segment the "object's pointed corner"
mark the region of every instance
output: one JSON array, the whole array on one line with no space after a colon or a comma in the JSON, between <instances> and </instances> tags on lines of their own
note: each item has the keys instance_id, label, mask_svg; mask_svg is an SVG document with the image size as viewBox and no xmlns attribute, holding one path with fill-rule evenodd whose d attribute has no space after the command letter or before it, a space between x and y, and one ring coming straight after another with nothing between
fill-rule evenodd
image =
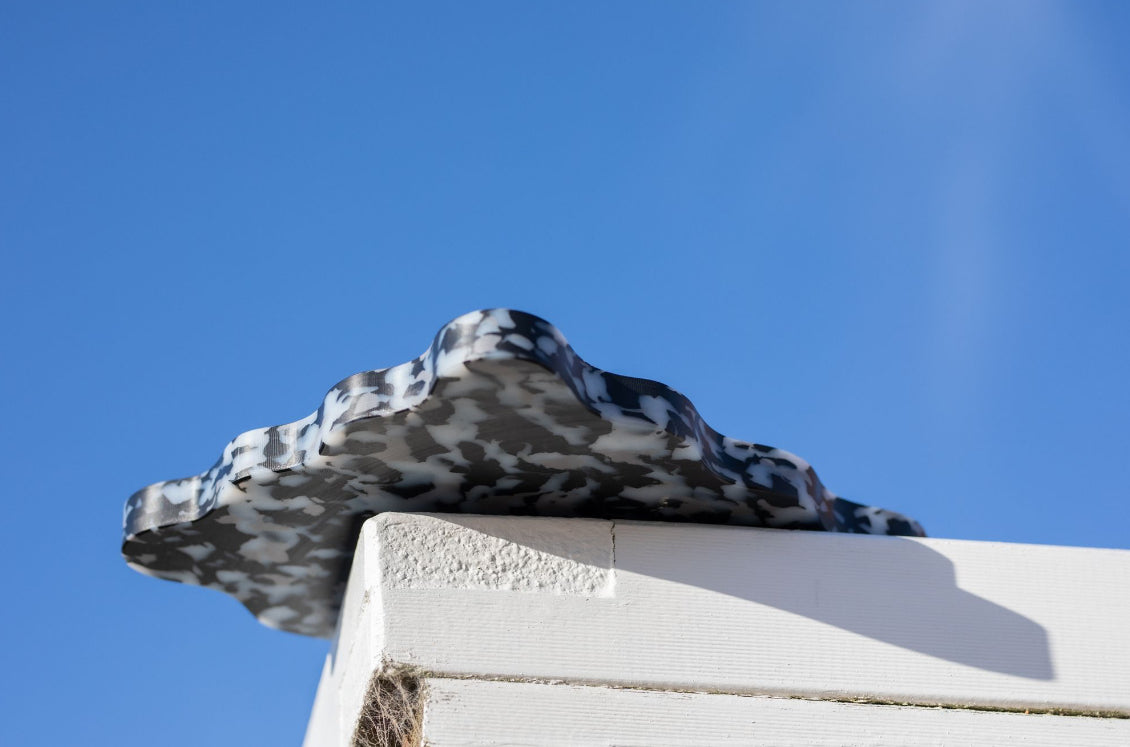
<instances>
[{"instance_id":1,"label":"object's pointed corner","mask_svg":"<svg viewBox=\"0 0 1130 747\"><path fill-rule=\"evenodd\" d=\"M123 548L143 533L156 530L163 526L193 520L206 511L203 482L207 472L200 475L152 484L133 493L124 506L122 520Z\"/></svg>"},{"instance_id":2,"label":"object's pointed corner","mask_svg":"<svg viewBox=\"0 0 1130 747\"><path fill-rule=\"evenodd\" d=\"M887 520L888 529L885 534L893 536L902 536L924 538L928 536L924 528L919 522L904 515L894 512L890 512L891 516Z\"/></svg>"},{"instance_id":3,"label":"object's pointed corner","mask_svg":"<svg viewBox=\"0 0 1130 747\"><path fill-rule=\"evenodd\" d=\"M837 496L834 502L835 531L895 536L926 537L927 533L919 522L900 512L860 504Z\"/></svg>"}]
</instances>

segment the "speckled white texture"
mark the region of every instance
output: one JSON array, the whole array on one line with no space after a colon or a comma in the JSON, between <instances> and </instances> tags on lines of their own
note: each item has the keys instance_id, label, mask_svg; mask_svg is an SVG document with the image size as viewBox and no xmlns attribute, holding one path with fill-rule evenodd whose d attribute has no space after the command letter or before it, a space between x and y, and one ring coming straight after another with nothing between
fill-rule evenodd
<instances>
[{"instance_id":1,"label":"speckled white texture","mask_svg":"<svg viewBox=\"0 0 1130 747\"><path fill-rule=\"evenodd\" d=\"M505 537L490 535L492 517L464 517L459 526L432 516L420 516L409 522L400 514L387 514L373 518L375 525L371 531L381 536L380 555L383 578L391 589L444 589L454 585L460 588L599 596L611 596L614 592L612 523L595 520L546 525L535 518L515 517Z\"/></svg>"}]
</instances>

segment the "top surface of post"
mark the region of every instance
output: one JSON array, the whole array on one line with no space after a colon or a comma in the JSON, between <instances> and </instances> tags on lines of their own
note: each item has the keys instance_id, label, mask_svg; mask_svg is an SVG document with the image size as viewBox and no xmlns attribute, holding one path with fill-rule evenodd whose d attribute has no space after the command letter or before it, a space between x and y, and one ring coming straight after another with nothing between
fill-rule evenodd
<instances>
[{"instance_id":1,"label":"top surface of post","mask_svg":"<svg viewBox=\"0 0 1130 747\"><path fill-rule=\"evenodd\" d=\"M332 635L360 525L371 516L385 511L554 516L675 521L878 534L923 535L921 527L906 516L840 499L824 487L807 461L779 449L722 436L707 425L687 398L661 383L607 373L584 362L555 327L536 316L504 308L469 313L443 326L424 355L400 366L358 373L333 386L316 412L297 422L245 432L229 443L214 466L199 475L150 485L131 496L125 507L123 553L130 566L152 576L220 589L239 599L266 626L324 638Z\"/></svg>"}]
</instances>

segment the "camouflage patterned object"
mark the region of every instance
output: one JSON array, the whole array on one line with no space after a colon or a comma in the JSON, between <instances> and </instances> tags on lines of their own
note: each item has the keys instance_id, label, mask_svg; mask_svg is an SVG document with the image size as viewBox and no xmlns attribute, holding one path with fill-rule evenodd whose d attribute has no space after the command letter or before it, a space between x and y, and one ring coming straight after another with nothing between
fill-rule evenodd
<instances>
[{"instance_id":1,"label":"camouflage patterned object","mask_svg":"<svg viewBox=\"0 0 1130 747\"><path fill-rule=\"evenodd\" d=\"M237 598L266 626L314 636L331 637L360 526L367 517L386 511L439 512L677 521L878 534L924 535L918 523L899 514L846 501L827 491L807 462L785 451L726 437L709 428L686 398L661 383L603 372L582 361L555 327L533 315L497 308L464 315L442 328L425 355L403 365L353 375L332 388L316 412L299 422L245 432L228 444L218 462L203 474L148 486L131 496L125 507L123 553L130 566L152 576L219 589Z\"/></svg>"}]
</instances>

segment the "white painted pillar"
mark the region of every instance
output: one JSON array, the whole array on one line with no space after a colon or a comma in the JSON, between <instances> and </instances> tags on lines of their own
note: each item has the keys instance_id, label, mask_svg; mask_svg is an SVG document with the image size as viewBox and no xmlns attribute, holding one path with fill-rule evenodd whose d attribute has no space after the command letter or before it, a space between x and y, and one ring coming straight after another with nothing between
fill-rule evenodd
<instances>
[{"instance_id":1,"label":"white painted pillar","mask_svg":"<svg viewBox=\"0 0 1130 747\"><path fill-rule=\"evenodd\" d=\"M575 745L632 744L692 745L823 744L1130 744L1130 552L1124 551L641 522L389 513L376 516L364 525L333 650L326 664L305 742L306 747L350 745L359 719L379 700L419 728L416 736L431 746L485 744ZM390 683L416 688L417 715L396 701Z\"/></svg>"}]
</instances>

